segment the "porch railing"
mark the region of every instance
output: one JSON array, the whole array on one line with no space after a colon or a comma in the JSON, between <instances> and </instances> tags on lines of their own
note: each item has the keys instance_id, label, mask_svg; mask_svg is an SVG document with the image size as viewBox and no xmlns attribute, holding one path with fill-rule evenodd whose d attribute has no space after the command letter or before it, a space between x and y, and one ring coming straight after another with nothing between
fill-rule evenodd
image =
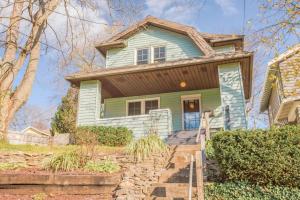
<instances>
[{"instance_id":1,"label":"porch railing","mask_svg":"<svg viewBox=\"0 0 300 200\"><path fill-rule=\"evenodd\" d=\"M205 142L206 140L210 140L210 122L209 124L210 116L210 112L206 112L202 113L200 124L196 138L196 143L200 143L200 151L196 151L195 154L196 168L197 188L197 199L200 200L204 200L204 179L203 174L204 168L203 163L205 163ZM191 199L191 191L190 193L192 186L192 172L193 166L192 161L193 163L194 159L193 155L191 155L191 162L190 167L191 173L190 171L189 191L189 199ZM205 134L200 133L203 129L205 130Z\"/></svg>"}]
</instances>

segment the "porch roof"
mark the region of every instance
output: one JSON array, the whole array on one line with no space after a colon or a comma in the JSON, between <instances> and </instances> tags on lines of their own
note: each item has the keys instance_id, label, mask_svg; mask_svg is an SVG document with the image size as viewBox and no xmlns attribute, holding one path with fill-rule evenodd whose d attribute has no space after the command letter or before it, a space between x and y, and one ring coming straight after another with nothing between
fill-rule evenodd
<instances>
[{"instance_id":1,"label":"porch roof","mask_svg":"<svg viewBox=\"0 0 300 200\"><path fill-rule=\"evenodd\" d=\"M204 56L198 58L186 59L178 61L171 61L163 63L159 63L142 65L137 65L121 67L101 68L97 70L74 73L64 78L73 84L79 85L80 81L87 80L100 80L102 84L102 99L108 98L130 96L135 96L151 94L155 94L169 92L193 90L215 88L219 88L218 65L223 64L238 62L241 64L241 69L243 80L244 90L246 99L250 99L251 93L252 72L253 52L239 52L219 54ZM181 82L186 82L186 87L180 87Z\"/></svg>"}]
</instances>

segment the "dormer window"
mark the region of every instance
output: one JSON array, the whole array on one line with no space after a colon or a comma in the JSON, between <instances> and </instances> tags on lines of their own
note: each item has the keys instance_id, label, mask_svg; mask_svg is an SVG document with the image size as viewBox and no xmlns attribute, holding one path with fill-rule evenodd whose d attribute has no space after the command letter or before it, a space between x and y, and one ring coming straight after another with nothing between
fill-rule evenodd
<instances>
[{"instance_id":1,"label":"dormer window","mask_svg":"<svg viewBox=\"0 0 300 200\"><path fill-rule=\"evenodd\" d=\"M144 48L142 49L138 49L137 52L137 58L136 63L137 65L144 64L148 64L149 62L149 57L150 59L149 52L149 48Z\"/></svg>"},{"instance_id":2,"label":"dormer window","mask_svg":"<svg viewBox=\"0 0 300 200\"><path fill-rule=\"evenodd\" d=\"M154 47L154 63L159 63L157 62L161 63L159 62L165 62L166 58L166 54L165 47Z\"/></svg>"}]
</instances>

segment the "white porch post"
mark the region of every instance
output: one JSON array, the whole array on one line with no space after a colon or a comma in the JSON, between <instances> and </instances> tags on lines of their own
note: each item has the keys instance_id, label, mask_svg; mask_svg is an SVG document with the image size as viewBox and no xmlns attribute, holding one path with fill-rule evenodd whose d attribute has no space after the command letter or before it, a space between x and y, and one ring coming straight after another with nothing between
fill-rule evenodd
<instances>
[{"instance_id":1,"label":"white porch post","mask_svg":"<svg viewBox=\"0 0 300 200\"><path fill-rule=\"evenodd\" d=\"M89 81L81 81L80 83L79 98L78 104L77 119L77 126L94 125L96 124L96 120L101 117L100 116L101 102L101 82L98 80L93 80Z\"/></svg>"},{"instance_id":2,"label":"white porch post","mask_svg":"<svg viewBox=\"0 0 300 200\"><path fill-rule=\"evenodd\" d=\"M227 64L219 65L218 68L220 87L221 98L223 110L224 126L225 129L247 128L246 112L245 99L241 71L239 63L231 63Z\"/></svg>"}]
</instances>

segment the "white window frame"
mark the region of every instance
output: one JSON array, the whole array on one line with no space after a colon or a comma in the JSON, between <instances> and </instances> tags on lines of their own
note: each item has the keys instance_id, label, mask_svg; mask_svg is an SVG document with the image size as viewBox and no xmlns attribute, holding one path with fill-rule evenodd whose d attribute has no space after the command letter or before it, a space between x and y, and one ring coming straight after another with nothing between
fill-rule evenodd
<instances>
[{"instance_id":1,"label":"white window frame","mask_svg":"<svg viewBox=\"0 0 300 200\"><path fill-rule=\"evenodd\" d=\"M148 64L150 64L154 63L154 48L163 47L165 48L165 63L167 60L167 49L166 45L161 44L161 45L146 46L137 48L135 48L134 53L134 65L138 65L137 62L138 52L137 54L138 50L147 49L148 49L149 54L148 59Z\"/></svg>"},{"instance_id":2,"label":"white window frame","mask_svg":"<svg viewBox=\"0 0 300 200\"><path fill-rule=\"evenodd\" d=\"M154 57L155 53L154 55L154 50L155 48L159 48L164 47L165 49L165 63L167 60L167 53L166 48L167 50L166 45L159 45L157 46L152 46L151 48L152 54L151 59L151 63L154 63Z\"/></svg>"},{"instance_id":3,"label":"white window frame","mask_svg":"<svg viewBox=\"0 0 300 200\"><path fill-rule=\"evenodd\" d=\"M152 55L151 51L152 51L151 47L147 46L143 47L137 48L135 50L134 59L135 65L141 65L143 64L138 64L138 59L137 61L138 57L138 50L148 49L148 55L149 53L148 57L148 61L147 65L148 64L152 63L152 58L151 60Z\"/></svg>"},{"instance_id":4,"label":"white window frame","mask_svg":"<svg viewBox=\"0 0 300 200\"><path fill-rule=\"evenodd\" d=\"M129 103L134 102L141 102L141 115L145 115L145 103L146 101L157 100L158 102L158 109L160 109L160 97L155 97L151 98L137 99L130 100L126 100L126 116L130 116L128 114L128 109ZM135 115L133 116L137 116L139 115Z\"/></svg>"}]
</instances>

